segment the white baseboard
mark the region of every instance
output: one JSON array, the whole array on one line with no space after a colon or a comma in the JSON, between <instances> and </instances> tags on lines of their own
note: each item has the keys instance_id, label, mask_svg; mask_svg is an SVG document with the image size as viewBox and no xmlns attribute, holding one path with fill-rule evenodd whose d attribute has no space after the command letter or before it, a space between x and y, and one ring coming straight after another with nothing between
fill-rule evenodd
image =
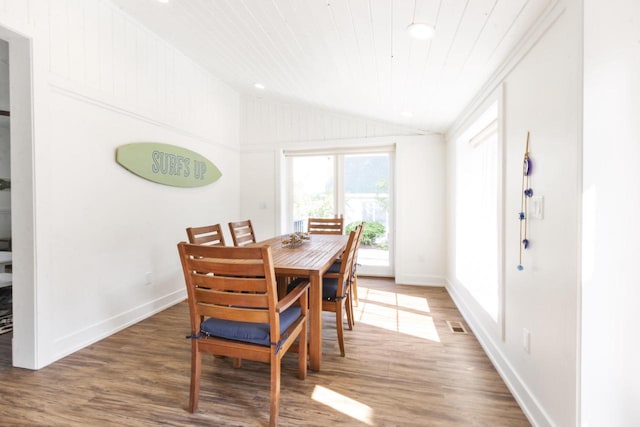
<instances>
[{"instance_id":1,"label":"white baseboard","mask_svg":"<svg viewBox=\"0 0 640 427\"><path fill-rule=\"evenodd\" d=\"M538 427L554 426L554 425L546 412L524 382L513 368L509 361L493 340L479 321L462 296L449 281L445 281L446 288L458 309L473 332L486 354L516 400L526 416L533 426Z\"/></svg>"},{"instance_id":2,"label":"white baseboard","mask_svg":"<svg viewBox=\"0 0 640 427\"><path fill-rule=\"evenodd\" d=\"M398 284L410 285L427 286L433 286L444 287L446 282L445 278L436 276L407 275L401 275L395 275L395 283Z\"/></svg>"},{"instance_id":3,"label":"white baseboard","mask_svg":"<svg viewBox=\"0 0 640 427\"><path fill-rule=\"evenodd\" d=\"M186 291L181 289L160 297L95 324L86 327L80 330L55 340L54 345L55 350L46 360L40 361L38 369L43 367L92 344L99 341L174 305L182 301L186 298Z\"/></svg>"}]
</instances>

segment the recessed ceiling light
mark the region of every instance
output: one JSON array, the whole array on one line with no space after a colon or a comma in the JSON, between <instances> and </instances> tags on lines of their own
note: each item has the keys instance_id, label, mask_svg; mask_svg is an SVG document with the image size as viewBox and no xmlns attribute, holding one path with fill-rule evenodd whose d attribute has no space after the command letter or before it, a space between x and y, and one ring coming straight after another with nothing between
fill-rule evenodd
<instances>
[{"instance_id":1,"label":"recessed ceiling light","mask_svg":"<svg viewBox=\"0 0 640 427\"><path fill-rule=\"evenodd\" d=\"M265 86L263 84L259 83L255 83L254 86L254 87L258 89L263 90L265 89Z\"/></svg>"},{"instance_id":2,"label":"recessed ceiling light","mask_svg":"<svg viewBox=\"0 0 640 427\"><path fill-rule=\"evenodd\" d=\"M435 28L429 24L421 23L412 23L406 28L411 36L412 37L419 40L426 40L432 38L435 32Z\"/></svg>"},{"instance_id":3,"label":"recessed ceiling light","mask_svg":"<svg viewBox=\"0 0 640 427\"><path fill-rule=\"evenodd\" d=\"M405 111L401 113L402 116L408 118L414 117L413 116L412 112L408 111Z\"/></svg>"}]
</instances>

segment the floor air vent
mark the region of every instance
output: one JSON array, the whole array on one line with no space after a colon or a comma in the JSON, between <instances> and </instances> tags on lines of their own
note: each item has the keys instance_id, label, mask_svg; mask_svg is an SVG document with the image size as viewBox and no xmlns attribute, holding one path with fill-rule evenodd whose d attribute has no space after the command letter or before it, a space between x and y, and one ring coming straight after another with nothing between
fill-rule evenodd
<instances>
[{"instance_id":1,"label":"floor air vent","mask_svg":"<svg viewBox=\"0 0 640 427\"><path fill-rule=\"evenodd\" d=\"M455 321L447 321L450 330L454 333L467 334L467 332L463 325L462 326L461 322Z\"/></svg>"}]
</instances>

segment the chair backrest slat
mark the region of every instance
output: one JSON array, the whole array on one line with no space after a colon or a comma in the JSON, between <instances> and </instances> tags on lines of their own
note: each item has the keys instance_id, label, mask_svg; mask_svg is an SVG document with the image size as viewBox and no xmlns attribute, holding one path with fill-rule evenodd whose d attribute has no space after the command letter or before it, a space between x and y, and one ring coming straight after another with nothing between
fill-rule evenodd
<instances>
[{"instance_id":1,"label":"chair backrest slat","mask_svg":"<svg viewBox=\"0 0 640 427\"><path fill-rule=\"evenodd\" d=\"M255 234L250 220L243 221L229 222L229 227L233 240L234 246L245 246L252 243L256 242Z\"/></svg>"},{"instance_id":2,"label":"chair backrest slat","mask_svg":"<svg viewBox=\"0 0 640 427\"><path fill-rule=\"evenodd\" d=\"M213 317L226 320L250 322L257 323L269 323L271 320L269 311L265 310L247 309L248 308L238 309L237 307L214 305L199 303L196 307L199 315L207 317Z\"/></svg>"},{"instance_id":3,"label":"chair backrest slat","mask_svg":"<svg viewBox=\"0 0 640 427\"><path fill-rule=\"evenodd\" d=\"M230 291L220 291L202 288L195 288L196 299L201 303L223 305L239 305L240 307L251 308L268 309L268 296L264 293L241 293Z\"/></svg>"},{"instance_id":4,"label":"chair backrest slat","mask_svg":"<svg viewBox=\"0 0 640 427\"><path fill-rule=\"evenodd\" d=\"M249 278L241 277L243 278L236 277L222 276L204 275L197 273L193 273L192 281L195 287L215 290L232 291L239 292L243 291L252 292L266 292L267 288L266 282L263 277L261 280L249 280Z\"/></svg>"},{"instance_id":5,"label":"chair backrest slat","mask_svg":"<svg viewBox=\"0 0 640 427\"><path fill-rule=\"evenodd\" d=\"M194 244L216 246L214 245L225 246L224 238L220 224L197 227L188 227L186 230L188 238L190 243Z\"/></svg>"},{"instance_id":6,"label":"chair backrest slat","mask_svg":"<svg viewBox=\"0 0 640 427\"><path fill-rule=\"evenodd\" d=\"M243 277L250 276L255 277L262 276L264 272L264 268L262 264L236 261L231 258L227 260L209 259L197 259L193 260L192 264L197 271L202 272L215 269L219 275L226 276L238 276Z\"/></svg>"},{"instance_id":7,"label":"chair backrest slat","mask_svg":"<svg viewBox=\"0 0 640 427\"><path fill-rule=\"evenodd\" d=\"M344 219L341 217L337 218L309 218L308 220L307 231L311 234L337 234L341 235L344 231Z\"/></svg>"}]
</instances>

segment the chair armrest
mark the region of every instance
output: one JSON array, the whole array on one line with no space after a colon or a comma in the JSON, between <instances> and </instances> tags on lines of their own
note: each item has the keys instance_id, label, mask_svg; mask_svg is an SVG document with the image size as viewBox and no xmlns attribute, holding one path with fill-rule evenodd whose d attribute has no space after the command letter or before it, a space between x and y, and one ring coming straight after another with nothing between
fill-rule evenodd
<instances>
[{"instance_id":1,"label":"chair armrest","mask_svg":"<svg viewBox=\"0 0 640 427\"><path fill-rule=\"evenodd\" d=\"M310 286L310 281L301 281L296 287L277 303L276 308L276 312L280 313L284 311L288 308L301 297L303 293L307 291Z\"/></svg>"},{"instance_id":2,"label":"chair armrest","mask_svg":"<svg viewBox=\"0 0 640 427\"><path fill-rule=\"evenodd\" d=\"M325 273L323 276L323 278L333 278L337 279L341 278L341 275L338 273Z\"/></svg>"}]
</instances>

